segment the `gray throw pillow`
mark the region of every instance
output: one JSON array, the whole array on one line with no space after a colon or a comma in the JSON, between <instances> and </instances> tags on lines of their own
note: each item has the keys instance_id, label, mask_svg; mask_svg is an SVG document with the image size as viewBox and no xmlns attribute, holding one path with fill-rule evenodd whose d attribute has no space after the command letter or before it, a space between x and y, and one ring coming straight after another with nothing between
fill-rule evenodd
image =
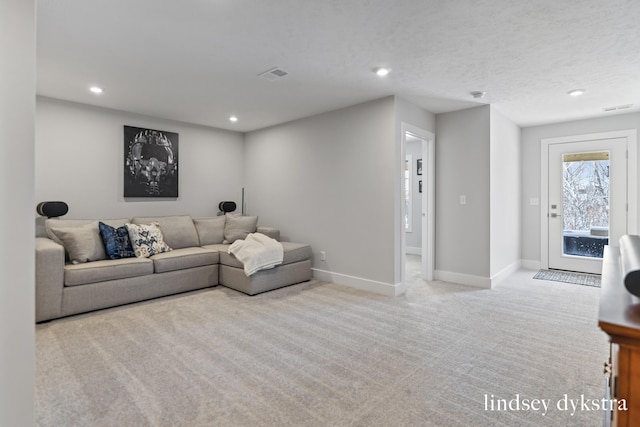
<instances>
[{"instance_id":1,"label":"gray throw pillow","mask_svg":"<svg viewBox=\"0 0 640 427\"><path fill-rule=\"evenodd\" d=\"M258 216L244 216L229 214L225 214L226 218L224 232L224 237L225 239L223 243L232 243L238 240L244 240L248 234L256 232L257 228Z\"/></svg>"},{"instance_id":2,"label":"gray throw pillow","mask_svg":"<svg viewBox=\"0 0 640 427\"><path fill-rule=\"evenodd\" d=\"M68 255L70 261L75 264L106 259L106 254L102 240L99 233L98 222L73 227L50 227L50 231L54 234L64 247Z\"/></svg>"}]
</instances>

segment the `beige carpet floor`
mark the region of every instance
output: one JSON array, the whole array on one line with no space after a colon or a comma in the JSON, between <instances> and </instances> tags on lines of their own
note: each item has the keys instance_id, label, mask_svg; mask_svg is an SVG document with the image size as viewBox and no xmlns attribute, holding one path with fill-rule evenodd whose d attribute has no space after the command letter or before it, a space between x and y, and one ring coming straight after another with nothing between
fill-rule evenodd
<instances>
[{"instance_id":1,"label":"beige carpet floor","mask_svg":"<svg viewBox=\"0 0 640 427\"><path fill-rule=\"evenodd\" d=\"M608 354L607 338L597 327L598 288L532 279L532 271L520 271L491 291L440 282L425 282L410 268L412 282L405 296L387 297L317 281L310 282L251 297L222 287L67 318L36 326L36 423L41 426L594 426L602 425L603 411L560 409L556 403L565 399L602 399L605 380L601 367ZM515 410L486 411L485 400L493 395L494 399L549 399L549 411Z\"/></svg>"}]
</instances>

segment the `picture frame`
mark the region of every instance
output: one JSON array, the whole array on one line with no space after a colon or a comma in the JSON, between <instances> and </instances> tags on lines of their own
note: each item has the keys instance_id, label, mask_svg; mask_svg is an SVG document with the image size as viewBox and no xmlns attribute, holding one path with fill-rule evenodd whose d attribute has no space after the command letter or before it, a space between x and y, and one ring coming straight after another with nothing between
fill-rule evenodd
<instances>
[{"instance_id":1,"label":"picture frame","mask_svg":"<svg viewBox=\"0 0 640 427\"><path fill-rule=\"evenodd\" d=\"M416 172L417 170L417 175L422 175L422 159L417 159L417 165Z\"/></svg>"},{"instance_id":2,"label":"picture frame","mask_svg":"<svg viewBox=\"0 0 640 427\"><path fill-rule=\"evenodd\" d=\"M178 133L124 125L124 198L178 198Z\"/></svg>"},{"instance_id":3,"label":"picture frame","mask_svg":"<svg viewBox=\"0 0 640 427\"><path fill-rule=\"evenodd\" d=\"M419 193L422 193L423 191L423 187L422 182L424 181L420 180L419 179L418 185L419 183Z\"/></svg>"}]
</instances>

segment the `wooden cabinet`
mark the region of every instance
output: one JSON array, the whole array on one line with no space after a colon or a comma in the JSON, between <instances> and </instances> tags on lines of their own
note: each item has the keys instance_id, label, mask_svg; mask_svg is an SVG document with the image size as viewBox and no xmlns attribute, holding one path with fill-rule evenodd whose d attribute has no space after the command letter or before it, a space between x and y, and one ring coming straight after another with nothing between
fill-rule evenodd
<instances>
[{"instance_id":1,"label":"wooden cabinet","mask_svg":"<svg viewBox=\"0 0 640 427\"><path fill-rule=\"evenodd\" d=\"M640 299L634 296L626 290L623 281L623 275L620 263L620 253L618 247L605 246L602 276L602 283L599 312L599 327L608 334L612 345L611 361L612 367L611 399L625 399L627 410L618 410L617 404L614 404L611 421L611 426L640 426Z\"/></svg>"}]
</instances>

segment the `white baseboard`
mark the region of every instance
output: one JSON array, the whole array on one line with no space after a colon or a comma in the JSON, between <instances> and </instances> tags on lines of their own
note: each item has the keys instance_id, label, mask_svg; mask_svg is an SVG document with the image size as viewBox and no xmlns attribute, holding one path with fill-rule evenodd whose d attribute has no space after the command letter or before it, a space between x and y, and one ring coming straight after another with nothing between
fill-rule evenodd
<instances>
[{"instance_id":1,"label":"white baseboard","mask_svg":"<svg viewBox=\"0 0 640 427\"><path fill-rule=\"evenodd\" d=\"M422 248L420 247L406 247L405 250L406 254L415 255L421 255L422 253Z\"/></svg>"},{"instance_id":2,"label":"white baseboard","mask_svg":"<svg viewBox=\"0 0 640 427\"><path fill-rule=\"evenodd\" d=\"M540 261L530 260L519 260L514 262L490 278L440 270L434 270L434 279L449 282L485 289L491 289L492 286L498 283L521 268L535 270L539 270L541 265ZM391 284L333 272L314 268L312 268L313 277L318 280L334 283L361 290L363 290L389 296L396 296L401 295L407 290L407 285L401 283ZM408 254L410 248L406 248Z\"/></svg>"},{"instance_id":3,"label":"white baseboard","mask_svg":"<svg viewBox=\"0 0 640 427\"><path fill-rule=\"evenodd\" d=\"M541 263L542 265L541 261L533 260L521 260L521 267L524 269L535 270L539 270L542 268Z\"/></svg>"},{"instance_id":4,"label":"white baseboard","mask_svg":"<svg viewBox=\"0 0 640 427\"><path fill-rule=\"evenodd\" d=\"M486 277L476 276L440 270L435 270L434 275L435 279L438 280L460 284L481 288L486 289L491 289L491 279Z\"/></svg>"},{"instance_id":5,"label":"white baseboard","mask_svg":"<svg viewBox=\"0 0 640 427\"><path fill-rule=\"evenodd\" d=\"M396 284L385 283L353 276L312 268L313 277L319 280L338 284L361 290L368 291L389 296L397 296L403 294L406 290L407 286L400 283Z\"/></svg>"},{"instance_id":6,"label":"white baseboard","mask_svg":"<svg viewBox=\"0 0 640 427\"><path fill-rule=\"evenodd\" d=\"M493 286L500 282L510 275L516 271L521 267L522 262L521 260L517 260L491 277L491 286Z\"/></svg>"}]
</instances>

